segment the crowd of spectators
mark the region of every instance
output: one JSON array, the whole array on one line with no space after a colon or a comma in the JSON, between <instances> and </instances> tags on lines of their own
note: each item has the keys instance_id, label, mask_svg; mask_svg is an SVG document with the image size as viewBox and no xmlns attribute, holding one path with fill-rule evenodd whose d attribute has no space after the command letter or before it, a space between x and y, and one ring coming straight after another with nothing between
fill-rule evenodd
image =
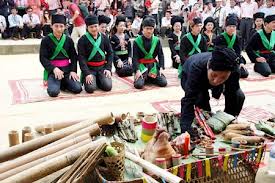
<instances>
[{"instance_id":1,"label":"crowd of spectators","mask_svg":"<svg viewBox=\"0 0 275 183\"><path fill-rule=\"evenodd\" d=\"M146 15L152 15L157 22L156 33L163 37L167 36L171 30L171 18L174 16L184 16L183 31L188 32L189 27L189 23L195 17L200 17L203 21L209 17L215 18L216 30L217 35L223 31L225 24L225 18L230 14L236 14L239 19L239 30L245 43L253 26L253 14L257 12L264 12L266 16L275 13L275 4L274 0L247 0L243 1L235 0L150 0L63 0L0 0L0 33L2 38L6 39L10 38L15 40L19 39L34 38L40 38L47 35L51 32L51 16L54 14L64 14L67 18L67 33L74 37L79 37L85 33L86 30L84 18L89 14L104 15L111 19L107 26L109 32L117 16L122 14L127 17L127 31L130 36L135 36L139 33L142 19Z\"/></svg>"}]
</instances>

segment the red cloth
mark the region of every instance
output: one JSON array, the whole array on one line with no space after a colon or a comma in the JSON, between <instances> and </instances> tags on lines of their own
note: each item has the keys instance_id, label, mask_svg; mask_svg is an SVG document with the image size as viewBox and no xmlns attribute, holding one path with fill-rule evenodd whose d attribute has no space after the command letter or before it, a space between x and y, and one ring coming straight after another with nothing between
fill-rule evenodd
<instances>
[{"instance_id":1,"label":"red cloth","mask_svg":"<svg viewBox=\"0 0 275 183\"><path fill-rule=\"evenodd\" d=\"M73 17L76 11L78 11L80 13L76 19L74 21L74 23L73 21L75 27L79 27L84 25L85 23L85 21L81 14L81 12L79 8L76 4L72 3L69 7L69 10L72 17Z\"/></svg>"},{"instance_id":2,"label":"red cloth","mask_svg":"<svg viewBox=\"0 0 275 183\"><path fill-rule=\"evenodd\" d=\"M151 1L152 0L146 0L144 5L145 5L146 8L150 8L152 4Z\"/></svg>"},{"instance_id":3,"label":"red cloth","mask_svg":"<svg viewBox=\"0 0 275 183\"><path fill-rule=\"evenodd\" d=\"M45 7L47 11L49 8L49 7L48 3L44 0L40 0L41 4L41 7Z\"/></svg>"}]
</instances>

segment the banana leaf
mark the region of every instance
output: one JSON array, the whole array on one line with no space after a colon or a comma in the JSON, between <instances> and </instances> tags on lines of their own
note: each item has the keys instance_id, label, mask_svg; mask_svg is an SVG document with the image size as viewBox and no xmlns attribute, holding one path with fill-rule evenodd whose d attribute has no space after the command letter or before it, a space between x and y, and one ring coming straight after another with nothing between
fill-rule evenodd
<instances>
[{"instance_id":1,"label":"banana leaf","mask_svg":"<svg viewBox=\"0 0 275 183\"><path fill-rule=\"evenodd\" d=\"M270 135L274 136L275 134L275 129L269 125L261 121L260 120L258 124L255 124L256 129L264 132Z\"/></svg>"}]
</instances>

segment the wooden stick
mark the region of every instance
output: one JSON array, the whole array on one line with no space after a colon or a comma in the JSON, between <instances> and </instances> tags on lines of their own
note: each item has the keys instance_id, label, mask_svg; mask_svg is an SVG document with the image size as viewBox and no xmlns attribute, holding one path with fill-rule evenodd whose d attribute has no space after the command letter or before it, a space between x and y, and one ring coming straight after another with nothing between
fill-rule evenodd
<instances>
[{"instance_id":1,"label":"wooden stick","mask_svg":"<svg viewBox=\"0 0 275 183\"><path fill-rule=\"evenodd\" d=\"M11 147L5 150L0 151L0 163L21 156L30 152L46 145L53 142L63 138L93 124L95 123L91 120L87 120L82 122L66 128L46 135L18 145L16 146ZM108 115L112 117L114 116L110 115Z\"/></svg>"},{"instance_id":2,"label":"wooden stick","mask_svg":"<svg viewBox=\"0 0 275 183\"><path fill-rule=\"evenodd\" d=\"M55 153L41 158L28 163L21 166L16 166L18 167L9 170L5 172L0 174L0 181L17 174L28 169L40 164L56 157L60 156L64 154L72 151L78 148L88 144L89 143L93 141L91 139L87 139L81 142L66 148L67 149L64 149Z\"/></svg>"},{"instance_id":3,"label":"wooden stick","mask_svg":"<svg viewBox=\"0 0 275 183\"><path fill-rule=\"evenodd\" d=\"M4 180L0 182L3 183L28 183L33 182L53 173L66 167L72 164L79 158L81 154L85 152L88 148L95 149L96 147L105 143L107 143L107 139L105 138L101 138L101 139L74 150L70 152L52 159L19 173Z\"/></svg>"},{"instance_id":4,"label":"wooden stick","mask_svg":"<svg viewBox=\"0 0 275 183\"><path fill-rule=\"evenodd\" d=\"M24 136L24 141L26 142L31 140L34 139L33 134L31 133L25 133Z\"/></svg>"},{"instance_id":5,"label":"wooden stick","mask_svg":"<svg viewBox=\"0 0 275 183\"><path fill-rule=\"evenodd\" d=\"M6 172L7 171L13 168L23 165L32 161L36 160L54 153L71 146L87 139L89 139L91 138L89 133L87 133L82 135L68 141L63 142L59 144L57 144L46 149L41 149L41 148L37 150L22 156L17 158L13 160L2 163L3 166L0 167L0 173ZM94 125L98 127L98 125L96 124Z\"/></svg>"},{"instance_id":6,"label":"wooden stick","mask_svg":"<svg viewBox=\"0 0 275 183\"><path fill-rule=\"evenodd\" d=\"M43 133L44 131L44 127L46 126L50 126L48 125L52 126L54 131L60 130L64 128L66 128L73 125L80 123L82 121L84 121L84 119L82 120L77 120L62 122L48 124L36 126L35 129L35 131L39 133Z\"/></svg>"},{"instance_id":7,"label":"wooden stick","mask_svg":"<svg viewBox=\"0 0 275 183\"><path fill-rule=\"evenodd\" d=\"M168 182L173 183L179 183L183 181L181 178L175 175L174 175L167 171L145 160L136 156L133 154L129 152L125 152L125 157L130 160L134 162L147 170L151 172L157 176L162 178Z\"/></svg>"},{"instance_id":8,"label":"wooden stick","mask_svg":"<svg viewBox=\"0 0 275 183\"><path fill-rule=\"evenodd\" d=\"M31 133L31 128L28 126L27 126L23 128L22 131L22 142L23 142L27 141L25 139L25 134L27 133Z\"/></svg>"},{"instance_id":9,"label":"wooden stick","mask_svg":"<svg viewBox=\"0 0 275 183\"><path fill-rule=\"evenodd\" d=\"M9 134L9 143L10 147L14 146L19 144L19 136L18 131L12 130L14 131L10 131Z\"/></svg>"}]
</instances>

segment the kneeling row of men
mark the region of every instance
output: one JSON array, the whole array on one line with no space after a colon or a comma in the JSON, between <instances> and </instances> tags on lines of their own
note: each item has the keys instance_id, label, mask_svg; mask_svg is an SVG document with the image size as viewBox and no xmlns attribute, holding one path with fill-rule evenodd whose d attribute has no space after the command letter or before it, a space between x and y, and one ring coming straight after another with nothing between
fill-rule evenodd
<instances>
[{"instance_id":1,"label":"kneeling row of men","mask_svg":"<svg viewBox=\"0 0 275 183\"><path fill-rule=\"evenodd\" d=\"M130 76L135 72L135 77L134 84L135 88L139 89L143 88L144 84L148 82L155 84L161 87L167 86L167 81L162 72L164 68L164 57L160 41L157 37L153 35L155 24L155 20L150 17L144 19L142 24L143 30L143 35L136 38L133 44L133 61L131 54L132 50L129 38L124 32L126 21L124 17L117 17L114 30L115 32L110 41L107 36L99 32L98 25L98 16L88 16L85 20L87 27L87 32L79 39L77 47L78 55L75 49L73 40L64 34L66 20L63 15L54 15L52 18L52 26L53 32L44 38L41 43L40 50L40 61L44 68L44 81L48 86L47 91L50 97L57 97L61 90L67 90L73 93L81 93L83 84L86 92L93 93L98 88L104 91L110 91L112 87L111 73L113 61L116 69L116 73L121 77ZM77 74L77 64L78 60L80 65L81 73L80 78ZM158 56L158 62L156 59Z\"/></svg>"}]
</instances>

